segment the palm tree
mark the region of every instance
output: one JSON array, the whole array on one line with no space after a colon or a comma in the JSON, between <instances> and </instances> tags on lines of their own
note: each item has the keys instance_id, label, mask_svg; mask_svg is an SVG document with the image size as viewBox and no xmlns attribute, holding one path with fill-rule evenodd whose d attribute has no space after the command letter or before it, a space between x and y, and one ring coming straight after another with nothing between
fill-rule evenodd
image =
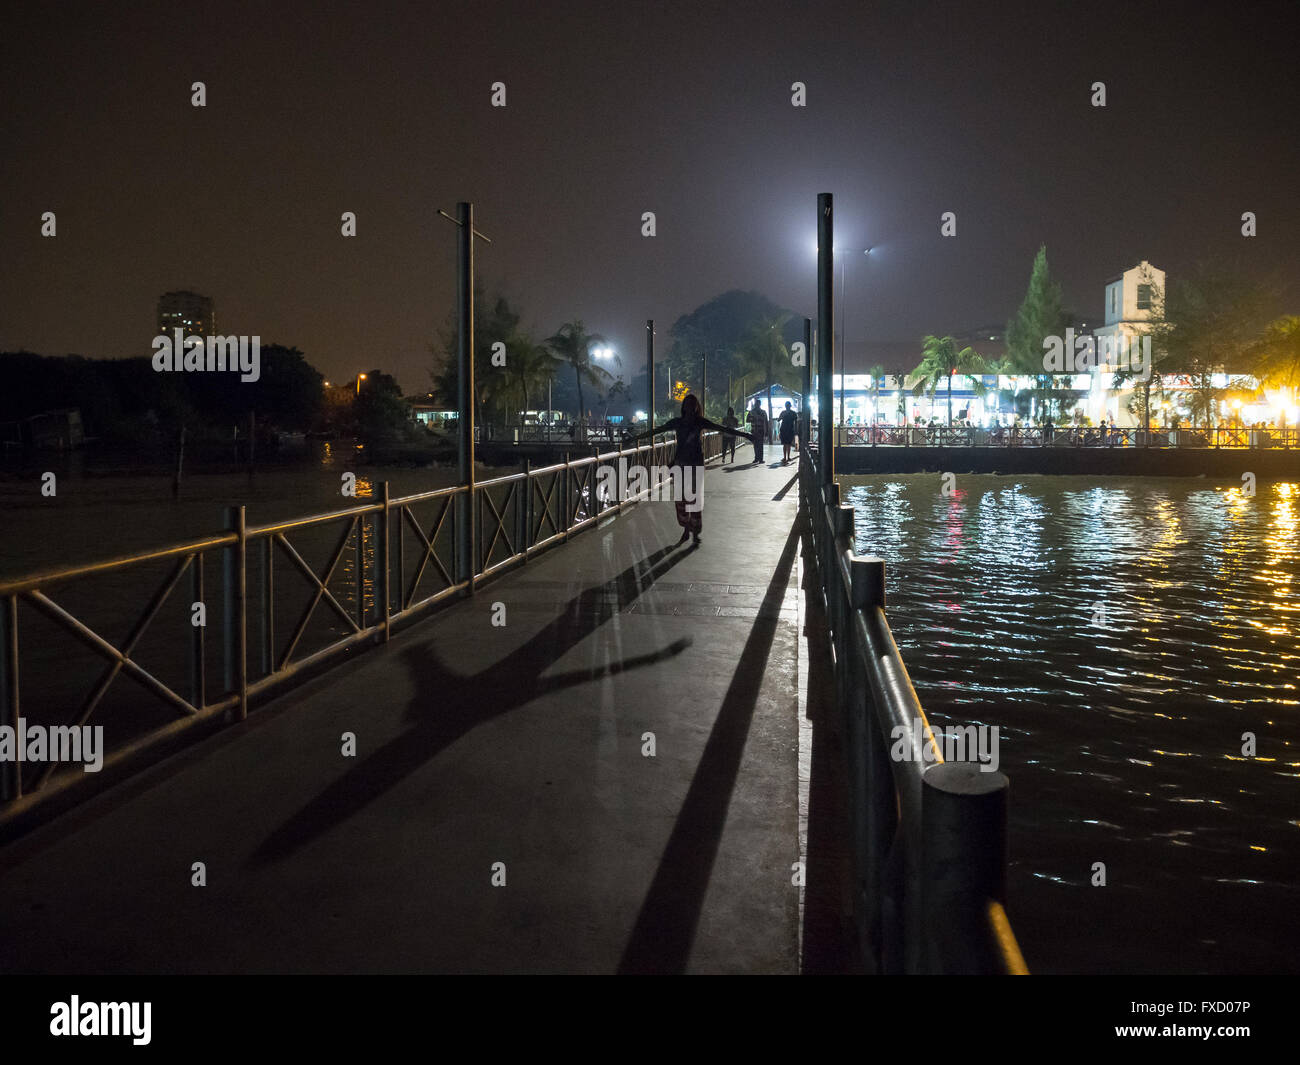
<instances>
[{"instance_id":1,"label":"palm tree","mask_svg":"<svg viewBox=\"0 0 1300 1065\"><path fill-rule=\"evenodd\" d=\"M947 381L947 399L948 427L952 426L951 377L959 369L977 370L983 368L982 360L971 346L958 351L955 340L950 336L939 338L928 334L923 341L923 358L912 374L919 379L913 389L913 394L918 396L928 390L932 402L940 380Z\"/></svg>"},{"instance_id":2,"label":"palm tree","mask_svg":"<svg viewBox=\"0 0 1300 1065\"><path fill-rule=\"evenodd\" d=\"M522 410L529 408L528 397L531 389L547 381L554 364L555 358L546 346L536 343L527 333L516 333L507 344L507 365L510 382L518 388Z\"/></svg>"},{"instance_id":3,"label":"palm tree","mask_svg":"<svg viewBox=\"0 0 1300 1065\"><path fill-rule=\"evenodd\" d=\"M583 389L584 380L597 389L612 375L591 360L592 345L603 343L604 339L601 335L587 333L582 320L574 320L561 326L559 330L545 342L557 360L573 368L576 380L579 406L578 419L583 419L586 411Z\"/></svg>"},{"instance_id":4,"label":"palm tree","mask_svg":"<svg viewBox=\"0 0 1300 1065\"><path fill-rule=\"evenodd\" d=\"M871 425L871 430L874 434L878 413L878 401L880 388L884 377L884 368L879 365L874 365L868 370L872 383L872 403L873 411Z\"/></svg>"},{"instance_id":5,"label":"palm tree","mask_svg":"<svg viewBox=\"0 0 1300 1065\"><path fill-rule=\"evenodd\" d=\"M604 397L604 408L602 414L602 420L607 419L609 406L615 400L629 401L632 397L631 388L620 378L609 386Z\"/></svg>"},{"instance_id":6,"label":"palm tree","mask_svg":"<svg viewBox=\"0 0 1300 1065\"><path fill-rule=\"evenodd\" d=\"M775 316L765 316L754 325L740 349L752 373L756 372L766 380L768 418L772 417L772 386L783 377L788 384L792 374L789 354L782 337L782 330L792 315L787 313Z\"/></svg>"},{"instance_id":7,"label":"palm tree","mask_svg":"<svg viewBox=\"0 0 1300 1065\"><path fill-rule=\"evenodd\" d=\"M906 383L906 375L897 375L893 375L897 397L897 415L900 426L906 423L906 401L904 392Z\"/></svg>"}]
</instances>

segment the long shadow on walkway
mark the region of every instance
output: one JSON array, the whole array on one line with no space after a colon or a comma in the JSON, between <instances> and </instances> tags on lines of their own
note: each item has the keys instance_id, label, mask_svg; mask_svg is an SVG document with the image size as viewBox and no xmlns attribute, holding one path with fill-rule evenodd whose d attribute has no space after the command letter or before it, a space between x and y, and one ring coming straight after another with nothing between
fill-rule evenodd
<instances>
[{"instance_id":1,"label":"long shadow on walkway","mask_svg":"<svg viewBox=\"0 0 1300 1065\"><path fill-rule=\"evenodd\" d=\"M669 839L619 965L619 973L681 973L686 967L736 781L799 543L799 521L795 522L787 539Z\"/></svg>"},{"instance_id":2,"label":"long shadow on walkway","mask_svg":"<svg viewBox=\"0 0 1300 1065\"><path fill-rule=\"evenodd\" d=\"M457 674L437 658L432 638L416 639L400 658L415 683L406 718L414 725L393 738L328 787L271 834L250 857L252 867L282 860L350 817L426 763L474 727L546 694L676 656L690 646L690 639L680 639L659 650L626 658L603 667L575 670L543 679L542 674L567 652L632 602L689 553L665 546L607 581L587 588L567 602L562 613L515 650L473 674Z\"/></svg>"}]
</instances>

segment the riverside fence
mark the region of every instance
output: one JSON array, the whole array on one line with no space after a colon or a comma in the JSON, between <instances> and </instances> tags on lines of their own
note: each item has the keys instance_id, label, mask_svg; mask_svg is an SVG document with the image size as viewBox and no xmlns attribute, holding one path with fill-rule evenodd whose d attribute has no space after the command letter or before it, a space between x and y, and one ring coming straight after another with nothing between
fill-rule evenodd
<instances>
[{"instance_id":1,"label":"riverside fence","mask_svg":"<svg viewBox=\"0 0 1300 1065\"><path fill-rule=\"evenodd\" d=\"M341 656L389 639L393 632L454 597L472 595L479 584L582 532L660 488L676 448L671 438L657 437L650 443L475 482L392 498L384 481L372 501L301 518L258 525L250 523L244 507L228 508L226 528L212 535L108 560L64 567L0 582L0 723L20 734L34 726L50 732L106 724L101 784L198 736L190 732L244 719L250 708L300 681ZM0 834L12 835L39 804L56 797L75 802L98 775L57 761L0 760ZM146 709L137 697L108 699L115 681L124 675L155 697ZM648 488L624 494L625 480L600 471L644 466ZM720 433L704 435L706 461L721 453ZM137 613L124 602L140 589L153 589ZM82 655L54 646L55 634L72 638ZM140 652L148 635L155 641L148 665ZM74 605L79 585L91 586ZM37 637L28 640L33 625L43 625ZM156 619L162 632L148 633Z\"/></svg>"},{"instance_id":2,"label":"riverside fence","mask_svg":"<svg viewBox=\"0 0 1300 1065\"><path fill-rule=\"evenodd\" d=\"M854 920L861 954L880 973L977 973L1026 974L1028 970L1005 912L1008 778L972 762L944 761L893 638L885 613L885 565L882 559L858 556L854 549L854 509L839 503L839 485L825 482L815 447L800 450L799 478L801 507L807 521L826 606L833 659L833 691L845 725L851 809ZM905 759L891 756L898 735L921 737L924 749Z\"/></svg>"},{"instance_id":3,"label":"riverside fence","mask_svg":"<svg viewBox=\"0 0 1300 1065\"><path fill-rule=\"evenodd\" d=\"M1042 426L983 429L965 426L876 426L845 426L838 429L841 444L855 446L936 447L1092 447L1168 449L1300 449L1300 429L1257 428L1159 429L1080 427L1062 425L1049 429Z\"/></svg>"}]
</instances>

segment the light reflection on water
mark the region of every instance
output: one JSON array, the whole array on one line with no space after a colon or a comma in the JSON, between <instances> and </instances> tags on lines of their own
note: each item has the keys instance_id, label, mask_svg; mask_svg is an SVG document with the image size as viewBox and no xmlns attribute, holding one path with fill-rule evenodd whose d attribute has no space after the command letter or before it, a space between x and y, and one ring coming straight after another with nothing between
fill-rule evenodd
<instances>
[{"instance_id":1,"label":"light reflection on water","mask_svg":"<svg viewBox=\"0 0 1300 1065\"><path fill-rule=\"evenodd\" d=\"M944 497L938 474L844 478L845 501L856 508L857 550L886 558L890 621L922 703L937 723L986 723L1000 726L1002 770L1012 779L1012 916L1032 964L1045 971L1288 971L1296 969L1299 835L1295 818L1300 796L1300 592L1300 484L1259 484L1255 498L1206 480L960 476L956 493ZM1107 862L1107 888L1091 887L1092 862ZM1257 736L1257 757L1242 755L1245 732Z\"/></svg>"}]
</instances>

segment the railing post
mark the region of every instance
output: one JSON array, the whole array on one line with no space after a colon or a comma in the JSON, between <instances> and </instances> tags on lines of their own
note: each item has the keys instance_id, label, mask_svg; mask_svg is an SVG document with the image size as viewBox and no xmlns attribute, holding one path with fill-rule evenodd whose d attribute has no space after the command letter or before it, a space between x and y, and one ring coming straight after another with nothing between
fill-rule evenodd
<instances>
[{"instance_id":1,"label":"railing post","mask_svg":"<svg viewBox=\"0 0 1300 1065\"><path fill-rule=\"evenodd\" d=\"M378 567L382 585L384 641L388 642L391 637L391 587L389 539L390 533L390 484L386 479L382 484L382 508L380 520L380 532L377 546L380 559Z\"/></svg>"},{"instance_id":2,"label":"railing post","mask_svg":"<svg viewBox=\"0 0 1300 1065\"><path fill-rule=\"evenodd\" d=\"M223 554L223 642L225 691L239 696L232 716L233 720L242 721L247 717L247 623L246 600L247 560L246 511L244 506L233 506L226 509L226 531L236 533L236 543L225 548Z\"/></svg>"},{"instance_id":3,"label":"railing post","mask_svg":"<svg viewBox=\"0 0 1300 1065\"><path fill-rule=\"evenodd\" d=\"M1000 970L995 941L989 936L988 901L1006 902L1008 779L1000 772L985 772L978 763L966 761L932 765L922 777L921 905L929 941L923 955L931 972L996 972Z\"/></svg>"},{"instance_id":4,"label":"railing post","mask_svg":"<svg viewBox=\"0 0 1300 1065\"><path fill-rule=\"evenodd\" d=\"M561 531L566 534L571 526L572 510L570 503L571 488L570 477L569 452L565 450L562 473L561 500L563 508Z\"/></svg>"},{"instance_id":5,"label":"railing post","mask_svg":"<svg viewBox=\"0 0 1300 1065\"><path fill-rule=\"evenodd\" d=\"M533 478L531 470L531 459L525 456L524 465L525 478L522 484L523 499L519 501L520 525L519 549L527 562L531 535L533 499Z\"/></svg>"},{"instance_id":6,"label":"railing post","mask_svg":"<svg viewBox=\"0 0 1300 1065\"><path fill-rule=\"evenodd\" d=\"M197 710L202 710L205 704L206 696L205 625L190 625L190 702ZM190 599L191 605L204 602L204 555L197 552L190 562Z\"/></svg>"},{"instance_id":7,"label":"railing post","mask_svg":"<svg viewBox=\"0 0 1300 1065\"><path fill-rule=\"evenodd\" d=\"M262 637L261 650L262 674L267 676L274 670L274 636L273 621L274 615L273 564L273 553L274 537L268 536L263 539L263 549L261 553L262 577L260 596L260 609Z\"/></svg>"},{"instance_id":8,"label":"railing post","mask_svg":"<svg viewBox=\"0 0 1300 1065\"><path fill-rule=\"evenodd\" d=\"M848 662L850 643L851 590L844 585L840 563L841 556L846 553L852 554L852 541L845 539L851 536L855 519L854 508L840 505L833 512L834 525L830 539L831 545L832 567L827 577L834 587L834 597L837 603L834 635L836 654L836 672L834 688L839 706L848 707Z\"/></svg>"},{"instance_id":9,"label":"railing post","mask_svg":"<svg viewBox=\"0 0 1300 1065\"><path fill-rule=\"evenodd\" d=\"M18 595L9 595L0 606L0 722L12 729L14 736L18 734L20 708L17 609ZM16 759L0 762L0 799L14 800L22 797L21 761Z\"/></svg>"},{"instance_id":10,"label":"railing post","mask_svg":"<svg viewBox=\"0 0 1300 1065\"><path fill-rule=\"evenodd\" d=\"M398 609L399 613L406 608L405 598L406 594L405 573L404 529L406 523L404 519L403 508L399 505L397 521L397 573ZM449 505L455 507L455 496L450 499ZM453 512L453 527L455 522L455 516Z\"/></svg>"},{"instance_id":11,"label":"railing post","mask_svg":"<svg viewBox=\"0 0 1300 1065\"><path fill-rule=\"evenodd\" d=\"M883 969L884 919L883 901L888 888L886 873L889 854L897 827L897 799L881 714L871 694L863 663L863 691L861 699L854 693L854 706L861 704L863 711L859 729L851 734L853 745L852 756L855 810L860 814L855 823L858 884L859 939L866 941L879 969ZM873 612L885 607L885 561L879 558L854 556L850 558L851 602L855 611Z\"/></svg>"},{"instance_id":12,"label":"railing post","mask_svg":"<svg viewBox=\"0 0 1300 1065\"><path fill-rule=\"evenodd\" d=\"M357 625L363 630L366 626L366 613L364 600L365 584L365 569L364 538L366 519L366 514L356 516L356 535L354 564L355 572Z\"/></svg>"}]
</instances>

